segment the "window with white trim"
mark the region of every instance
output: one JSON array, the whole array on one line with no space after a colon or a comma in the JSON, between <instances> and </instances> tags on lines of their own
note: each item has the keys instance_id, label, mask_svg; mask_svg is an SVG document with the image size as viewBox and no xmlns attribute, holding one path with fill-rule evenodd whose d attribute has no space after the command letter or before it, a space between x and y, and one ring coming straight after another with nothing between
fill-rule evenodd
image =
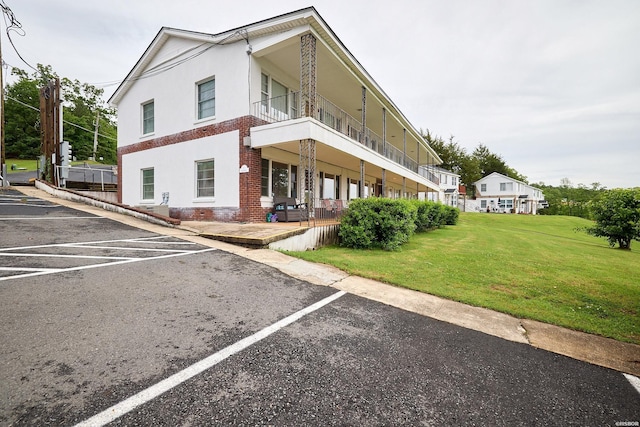
<instances>
[{"instance_id":1,"label":"window with white trim","mask_svg":"<svg viewBox=\"0 0 640 427\"><path fill-rule=\"evenodd\" d=\"M499 208L503 209L504 210L512 210L513 208L513 199L500 199L498 203Z\"/></svg>"},{"instance_id":2,"label":"window with white trim","mask_svg":"<svg viewBox=\"0 0 640 427\"><path fill-rule=\"evenodd\" d=\"M298 107L295 98L290 106L290 99L288 87L264 73L261 73L261 100L263 111L279 119L284 119L297 116Z\"/></svg>"},{"instance_id":3,"label":"window with white trim","mask_svg":"<svg viewBox=\"0 0 640 427\"><path fill-rule=\"evenodd\" d=\"M142 105L142 131L143 135L149 134L154 132L154 102L153 100Z\"/></svg>"},{"instance_id":4,"label":"window with white trim","mask_svg":"<svg viewBox=\"0 0 640 427\"><path fill-rule=\"evenodd\" d=\"M142 200L154 200L154 168L141 169L141 195Z\"/></svg>"},{"instance_id":5,"label":"window with white trim","mask_svg":"<svg viewBox=\"0 0 640 427\"><path fill-rule=\"evenodd\" d=\"M485 184L481 184L480 189L481 192L486 192L487 190L487 185Z\"/></svg>"},{"instance_id":6,"label":"window with white trim","mask_svg":"<svg viewBox=\"0 0 640 427\"><path fill-rule=\"evenodd\" d=\"M196 161L196 198L213 198L215 195L215 176L214 159L207 159L209 160Z\"/></svg>"},{"instance_id":7,"label":"window with white trim","mask_svg":"<svg viewBox=\"0 0 640 427\"><path fill-rule=\"evenodd\" d=\"M513 182L502 182L504 183L500 183L500 191L513 191Z\"/></svg>"},{"instance_id":8,"label":"window with white trim","mask_svg":"<svg viewBox=\"0 0 640 427\"><path fill-rule=\"evenodd\" d=\"M296 165L287 164L262 158L261 163L261 195L266 197L277 196L290 197L297 198L298 174Z\"/></svg>"},{"instance_id":9,"label":"window with white trim","mask_svg":"<svg viewBox=\"0 0 640 427\"><path fill-rule=\"evenodd\" d=\"M206 81L202 82L197 85L197 118L202 119L215 116L215 79L211 79Z\"/></svg>"}]
</instances>

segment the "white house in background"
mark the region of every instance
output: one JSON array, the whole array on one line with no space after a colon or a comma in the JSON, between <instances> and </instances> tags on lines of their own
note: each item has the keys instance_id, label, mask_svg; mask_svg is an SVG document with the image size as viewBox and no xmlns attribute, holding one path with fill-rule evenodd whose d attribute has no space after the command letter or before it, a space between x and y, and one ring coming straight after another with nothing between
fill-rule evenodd
<instances>
[{"instance_id":1,"label":"white house in background","mask_svg":"<svg viewBox=\"0 0 640 427\"><path fill-rule=\"evenodd\" d=\"M293 197L308 204L311 216L329 200L343 207L351 198L377 196L417 198L419 193L441 192L432 168L442 161L400 110L340 41L314 8L310 7L217 34L162 28L109 101L118 109L118 196L120 202L131 206L168 204L170 216L182 219L212 219L226 221L263 221L273 206L273 196Z\"/></svg>"},{"instance_id":2,"label":"white house in background","mask_svg":"<svg viewBox=\"0 0 640 427\"><path fill-rule=\"evenodd\" d=\"M436 192L431 192L427 194L428 200L435 201L439 201L444 204L455 207L458 207L460 178L460 175L436 166L430 166L426 168L434 174L440 187L440 191Z\"/></svg>"},{"instance_id":3,"label":"white house in background","mask_svg":"<svg viewBox=\"0 0 640 427\"><path fill-rule=\"evenodd\" d=\"M544 196L541 190L525 183L506 176L496 172L494 172L482 178L474 183L476 190L476 203L480 202L478 207L481 212L489 211L495 212L535 214L545 206Z\"/></svg>"}]
</instances>

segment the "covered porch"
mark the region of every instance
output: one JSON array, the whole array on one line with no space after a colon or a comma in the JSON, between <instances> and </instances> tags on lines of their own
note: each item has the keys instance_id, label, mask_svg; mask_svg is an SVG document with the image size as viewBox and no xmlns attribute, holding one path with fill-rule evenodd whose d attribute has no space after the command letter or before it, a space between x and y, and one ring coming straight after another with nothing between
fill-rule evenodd
<instances>
[{"instance_id":1,"label":"covered porch","mask_svg":"<svg viewBox=\"0 0 640 427\"><path fill-rule=\"evenodd\" d=\"M251 40L252 50L251 57L257 72L253 74L251 96L251 114L262 123L251 128L245 146L261 150L262 170L261 206L268 209L274 196L296 197L298 202L307 205L311 219L327 212L337 215L340 208L347 208L349 201L360 197L381 196L395 198L426 198L428 193L440 191L438 179L430 168L442 162L422 136L361 65L332 33L319 22L311 20L308 26L282 32L278 36Z\"/></svg>"}]
</instances>

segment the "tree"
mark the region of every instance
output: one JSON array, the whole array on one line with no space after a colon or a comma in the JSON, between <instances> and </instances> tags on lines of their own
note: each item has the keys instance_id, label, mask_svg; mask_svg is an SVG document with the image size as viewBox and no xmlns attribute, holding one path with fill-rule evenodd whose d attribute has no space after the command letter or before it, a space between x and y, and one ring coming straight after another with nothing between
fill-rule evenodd
<instances>
[{"instance_id":1,"label":"tree","mask_svg":"<svg viewBox=\"0 0 640 427\"><path fill-rule=\"evenodd\" d=\"M79 81L62 78L61 85L63 104L63 138L71 143L75 157L81 161L93 156L95 121L99 117L99 132L96 159L102 157L105 163L116 164L116 138L115 111L106 105L102 98L103 90ZM39 89L48 81L58 77L51 67L38 64L38 72L30 76L25 71L15 68L11 72L19 78L16 82L7 86L7 97L5 113L6 127L5 149L8 157L13 157L34 159L40 154L39 101Z\"/></svg>"},{"instance_id":2,"label":"tree","mask_svg":"<svg viewBox=\"0 0 640 427\"><path fill-rule=\"evenodd\" d=\"M480 169L481 176L483 177L495 172L496 172L514 179L526 182L526 177L520 174L512 168L508 166L501 156L493 153L483 144L479 144L472 154L472 156L476 158Z\"/></svg>"},{"instance_id":3,"label":"tree","mask_svg":"<svg viewBox=\"0 0 640 427\"><path fill-rule=\"evenodd\" d=\"M5 119L5 150L7 158L36 159L40 153L40 146L41 142L39 125L40 121L40 114L38 110L39 102L39 91L37 86L24 71L14 68L11 73L19 78L16 82L6 86ZM32 105L35 109L28 107Z\"/></svg>"},{"instance_id":4,"label":"tree","mask_svg":"<svg viewBox=\"0 0 640 427\"><path fill-rule=\"evenodd\" d=\"M599 183L592 183L591 188L579 183L575 188L569 178L564 178L560 180L560 185L556 187L552 186L548 186L543 183L535 185L544 192L545 199L548 203L549 207L539 212L545 215L566 215L592 219L591 212L589 208L590 204L598 200L601 195L605 192L606 188Z\"/></svg>"},{"instance_id":5,"label":"tree","mask_svg":"<svg viewBox=\"0 0 640 427\"><path fill-rule=\"evenodd\" d=\"M618 244L620 249L630 249L631 241L636 240L640 241L640 188L633 189L617 189L605 191L599 200L592 203L591 208L592 214L595 221L595 226L586 229L586 232L592 235L606 238L612 247Z\"/></svg>"},{"instance_id":6,"label":"tree","mask_svg":"<svg viewBox=\"0 0 640 427\"><path fill-rule=\"evenodd\" d=\"M449 170L460 175L460 182L467 187L467 194L475 194L475 189L473 183L485 176L493 172L497 172L515 179L526 182L526 177L520 174L514 169L507 165L501 156L493 153L485 146L481 144L476 148L472 154L468 154L464 148L460 147L458 143L454 141L454 135L450 136L449 141L445 142L441 137L432 135L427 128L427 132L421 131L422 135L425 140L437 153L443 162L440 166L445 169Z\"/></svg>"}]
</instances>

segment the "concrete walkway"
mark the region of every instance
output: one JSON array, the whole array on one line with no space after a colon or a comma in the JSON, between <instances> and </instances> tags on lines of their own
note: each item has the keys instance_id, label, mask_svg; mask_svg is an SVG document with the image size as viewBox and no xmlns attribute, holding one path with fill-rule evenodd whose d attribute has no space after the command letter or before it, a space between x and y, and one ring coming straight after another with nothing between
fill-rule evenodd
<instances>
[{"instance_id":1,"label":"concrete walkway","mask_svg":"<svg viewBox=\"0 0 640 427\"><path fill-rule=\"evenodd\" d=\"M30 196L37 197L76 209L105 217L159 234L176 236L204 245L217 248L273 267L289 275L317 285L334 287L341 290L405 310L509 340L522 343L584 361L640 377L640 346L525 319L520 319L487 309L475 307L410 290L396 287L348 274L331 266L316 264L288 256L279 252L266 249L252 249L220 241L208 239L201 236L212 233L223 234L236 233L239 227L252 227L247 229L262 236L277 234L297 225L289 224L274 227L267 224L232 224L189 221L174 227L152 223L124 214L54 197L43 191L30 187L15 188Z\"/></svg>"}]
</instances>

